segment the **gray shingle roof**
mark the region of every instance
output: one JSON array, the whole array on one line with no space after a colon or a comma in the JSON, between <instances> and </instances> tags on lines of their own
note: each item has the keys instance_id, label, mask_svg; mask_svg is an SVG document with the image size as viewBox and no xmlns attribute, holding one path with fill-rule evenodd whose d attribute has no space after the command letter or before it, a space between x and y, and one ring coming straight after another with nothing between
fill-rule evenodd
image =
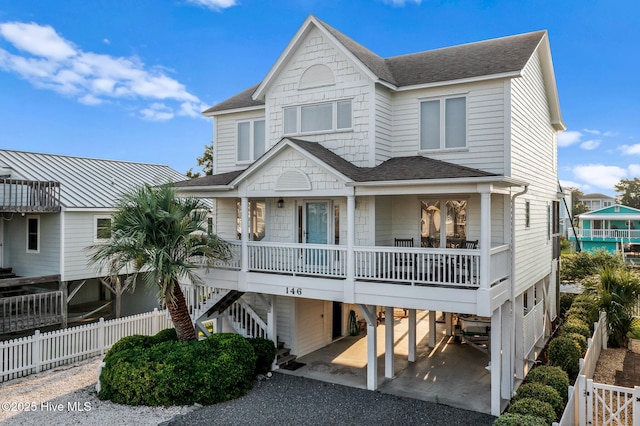
<instances>
[{"instance_id":1,"label":"gray shingle roof","mask_svg":"<svg viewBox=\"0 0 640 426\"><path fill-rule=\"evenodd\" d=\"M318 143L292 138L285 138L313 156L355 182L405 181L412 180L448 179L499 176L499 175L422 156L413 156L392 158L373 168L359 167L354 165ZM227 185L246 170L241 170L189 180L176 183L175 187L190 188L202 186Z\"/></svg>"},{"instance_id":2,"label":"gray shingle roof","mask_svg":"<svg viewBox=\"0 0 640 426\"><path fill-rule=\"evenodd\" d=\"M522 70L546 33L546 31L539 31L456 46L397 56L384 59L327 24L315 18L318 22L360 61L380 79L398 87L426 84L514 72ZM258 84L208 109L204 113L209 113L248 107L264 105L263 101L252 100L252 95L260 84Z\"/></svg>"},{"instance_id":3,"label":"gray shingle roof","mask_svg":"<svg viewBox=\"0 0 640 426\"><path fill-rule=\"evenodd\" d=\"M233 180L245 170L240 170L219 174L205 176L188 180L181 181L174 184L175 187L193 187L216 186L221 186L229 184Z\"/></svg>"},{"instance_id":4,"label":"gray shingle roof","mask_svg":"<svg viewBox=\"0 0 640 426\"><path fill-rule=\"evenodd\" d=\"M165 165L161 165L58 155L6 150L0 150L0 165L5 165L11 167L11 178L38 181L58 181L61 185L61 205L67 208L110 208L115 206L116 202L122 194L135 187L145 184L158 185L187 179L184 175Z\"/></svg>"}]
</instances>

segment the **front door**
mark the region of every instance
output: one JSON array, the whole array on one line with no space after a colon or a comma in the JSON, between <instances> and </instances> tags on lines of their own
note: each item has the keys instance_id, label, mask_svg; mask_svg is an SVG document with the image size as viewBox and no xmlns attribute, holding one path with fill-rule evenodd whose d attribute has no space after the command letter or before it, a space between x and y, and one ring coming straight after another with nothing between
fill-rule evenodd
<instances>
[{"instance_id":1,"label":"front door","mask_svg":"<svg viewBox=\"0 0 640 426\"><path fill-rule=\"evenodd\" d=\"M329 203L326 201L310 201L305 203L305 209L303 219L303 224L304 242L308 244L328 244L329 238ZM305 256L307 265L327 265L327 252L323 249L306 249Z\"/></svg>"}]
</instances>

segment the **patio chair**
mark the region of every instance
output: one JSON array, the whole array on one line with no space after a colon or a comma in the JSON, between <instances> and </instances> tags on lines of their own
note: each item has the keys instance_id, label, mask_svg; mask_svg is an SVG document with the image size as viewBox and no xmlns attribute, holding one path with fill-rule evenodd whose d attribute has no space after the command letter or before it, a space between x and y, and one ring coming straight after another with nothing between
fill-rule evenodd
<instances>
[{"instance_id":1,"label":"patio chair","mask_svg":"<svg viewBox=\"0 0 640 426\"><path fill-rule=\"evenodd\" d=\"M411 279L410 275L412 275L414 264L415 266L415 255L411 254L401 253L396 253L395 256L395 265L397 269L396 277L403 279ZM394 238L394 247L414 247L414 238L405 239L399 238Z\"/></svg>"},{"instance_id":2,"label":"patio chair","mask_svg":"<svg viewBox=\"0 0 640 426\"><path fill-rule=\"evenodd\" d=\"M467 249L477 249L478 245L478 240L466 240L464 244L464 248Z\"/></svg>"}]
</instances>

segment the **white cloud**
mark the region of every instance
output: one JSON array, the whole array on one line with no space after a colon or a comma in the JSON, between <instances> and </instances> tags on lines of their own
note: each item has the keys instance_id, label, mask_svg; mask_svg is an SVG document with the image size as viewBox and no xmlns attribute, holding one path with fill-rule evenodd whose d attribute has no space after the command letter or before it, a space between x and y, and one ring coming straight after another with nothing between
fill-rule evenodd
<instances>
[{"instance_id":1,"label":"white cloud","mask_svg":"<svg viewBox=\"0 0 640 426\"><path fill-rule=\"evenodd\" d=\"M384 3L399 7L405 6L408 3L414 3L418 5L420 5L422 1L423 0L383 0Z\"/></svg>"},{"instance_id":2,"label":"white cloud","mask_svg":"<svg viewBox=\"0 0 640 426\"><path fill-rule=\"evenodd\" d=\"M574 188L582 190L582 189L584 185L577 182L566 180L560 180L560 183L564 191L568 190L566 189Z\"/></svg>"},{"instance_id":3,"label":"white cloud","mask_svg":"<svg viewBox=\"0 0 640 426\"><path fill-rule=\"evenodd\" d=\"M140 111L142 118L152 121L165 121L173 118L174 114L171 108L162 103L153 103L147 108L145 108Z\"/></svg>"},{"instance_id":4,"label":"white cloud","mask_svg":"<svg viewBox=\"0 0 640 426\"><path fill-rule=\"evenodd\" d=\"M103 43L108 45L109 44L111 43L109 39L105 38L103 39Z\"/></svg>"},{"instance_id":5,"label":"white cloud","mask_svg":"<svg viewBox=\"0 0 640 426\"><path fill-rule=\"evenodd\" d=\"M575 177L588 185L611 190L620 180L628 176L628 170L617 166L608 166L600 164L590 164L588 165L581 165L573 167L572 171Z\"/></svg>"},{"instance_id":6,"label":"white cloud","mask_svg":"<svg viewBox=\"0 0 640 426\"><path fill-rule=\"evenodd\" d=\"M629 173L631 177L635 177L640 176L640 165L636 164L630 164L628 167Z\"/></svg>"},{"instance_id":7,"label":"white cloud","mask_svg":"<svg viewBox=\"0 0 640 426\"><path fill-rule=\"evenodd\" d=\"M624 154L627 155L640 155L640 144L636 144L632 145L623 145L617 148Z\"/></svg>"},{"instance_id":8,"label":"white cloud","mask_svg":"<svg viewBox=\"0 0 640 426\"><path fill-rule=\"evenodd\" d=\"M564 147L569 146L580 141L582 134L578 131L566 131L558 133L558 147Z\"/></svg>"},{"instance_id":9,"label":"white cloud","mask_svg":"<svg viewBox=\"0 0 640 426\"><path fill-rule=\"evenodd\" d=\"M187 2L193 4L201 6L208 8L212 10L220 10L228 8L236 5L238 1L234 0L187 0Z\"/></svg>"},{"instance_id":10,"label":"white cloud","mask_svg":"<svg viewBox=\"0 0 640 426\"><path fill-rule=\"evenodd\" d=\"M7 22L0 25L0 34L17 48L31 54L57 60L61 60L76 55L77 53L72 44L61 38L51 26L43 26L33 23Z\"/></svg>"},{"instance_id":11,"label":"white cloud","mask_svg":"<svg viewBox=\"0 0 640 426\"><path fill-rule=\"evenodd\" d=\"M12 22L0 24L0 35L21 52L16 53L0 48L0 70L14 73L27 80L36 87L51 90L66 96L73 97L79 102L86 105L98 105L113 99L136 104L143 100L163 100L163 108L149 107L140 110L141 117L152 120L169 120L177 115L193 117L198 117L204 105L196 96L187 91L184 85L167 75L163 67L147 67L138 57L116 57L104 54L83 51L70 42L59 36L52 27L29 23Z\"/></svg>"},{"instance_id":12,"label":"white cloud","mask_svg":"<svg viewBox=\"0 0 640 426\"><path fill-rule=\"evenodd\" d=\"M581 143L580 146L583 149L587 150L591 150L595 149L600 145L601 141L597 139L591 139L593 140L588 140Z\"/></svg>"},{"instance_id":13,"label":"white cloud","mask_svg":"<svg viewBox=\"0 0 640 426\"><path fill-rule=\"evenodd\" d=\"M599 135L602 133L598 130L590 129L585 129L587 128L583 129L584 132L597 135Z\"/></svg>"}]
</instances>

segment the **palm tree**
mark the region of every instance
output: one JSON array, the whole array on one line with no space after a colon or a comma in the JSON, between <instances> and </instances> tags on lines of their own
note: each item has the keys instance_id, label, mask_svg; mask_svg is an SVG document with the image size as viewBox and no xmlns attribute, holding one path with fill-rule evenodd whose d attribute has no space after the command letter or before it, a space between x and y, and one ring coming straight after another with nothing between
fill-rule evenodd
<instances>
[{"instance_id":1,"label":"palm tree","mask_svg":"<svg viewBox=\"0 0 640 426\"><path fill-rule=\"evenodd\" d=\"M132 274L134 280L140 274L144 283L153 287L158 286L158 298L167 306L180 341L196 339L195 331L179 282L187 277L192 283L200 283L201 279L196 273L196 269L203 266L208 267L217 259L225 260L230 257L229 246L214 235L208 234L205 227L207 208L201 200L193 199L179 199L171 185L155 187L147 185L122 196L112 217L111 235L107 243L92 246L91 263L105 268L109 275L114 277L121 274Z\"/></svg>"}]
</instances>

